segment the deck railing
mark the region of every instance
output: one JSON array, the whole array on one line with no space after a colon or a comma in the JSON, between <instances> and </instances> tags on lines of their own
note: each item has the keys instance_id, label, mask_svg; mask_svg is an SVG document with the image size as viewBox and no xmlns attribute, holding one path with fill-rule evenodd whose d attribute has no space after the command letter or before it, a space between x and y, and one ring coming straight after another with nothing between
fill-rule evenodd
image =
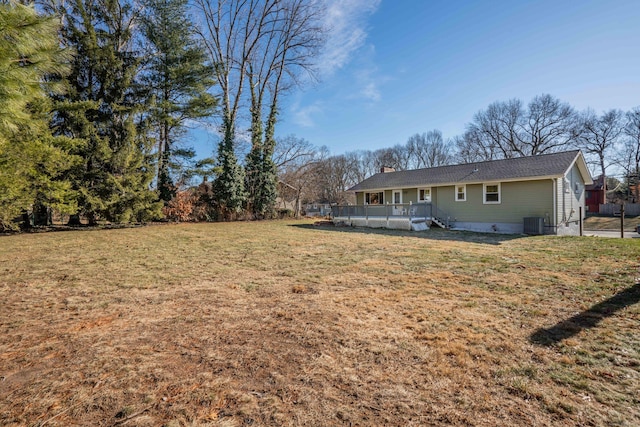
<instances>
[{"instance_id":1,"label":"deck railing","mask_svg":"<svg viewBox=\"0 0 640 427\"><path fill-rule=\"evenodd\" d=\"M370 205L336 205L332 206L332 216L335 218L345 218L350 219L351 217L362 218L376 217L395 218L433 218L432 212L434 208L431 203L404 203L400 204Z\"/></svg>"}]
</instances>

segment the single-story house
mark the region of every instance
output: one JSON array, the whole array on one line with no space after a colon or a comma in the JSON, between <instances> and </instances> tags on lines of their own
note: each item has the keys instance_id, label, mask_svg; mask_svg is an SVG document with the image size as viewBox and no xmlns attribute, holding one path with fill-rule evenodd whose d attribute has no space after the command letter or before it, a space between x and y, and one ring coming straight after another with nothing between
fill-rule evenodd
<instances>
[{"instance_id":1,"label":"single-story house","mask_svg":"<svg viewBox=\"0 0 640 427\"><path fill-rule=\"evenodd\" d=\"M417 217L446 228L485 232L572 235L579 234L580 214L585 215L585 186L594 183L582 153L578 150L542 155L402 171L386 168L349 189L356 194L356 205L348 209L334 209L334 220L354 225L385 226L380 224L391 224L390 220L407 218L409 223Z\"/></svg>"},{"instance_id":2,"label":"single-story house","mask_svg":"<svg viewBox=\"0 0 640 427\"><path fill-rule=\"evenodd\" d=\"M332 211L331 204L327 203L308 203L303 206L304 214L309 217L320 216L325 216L330 215Z\"/></svg>"}]
</instances>

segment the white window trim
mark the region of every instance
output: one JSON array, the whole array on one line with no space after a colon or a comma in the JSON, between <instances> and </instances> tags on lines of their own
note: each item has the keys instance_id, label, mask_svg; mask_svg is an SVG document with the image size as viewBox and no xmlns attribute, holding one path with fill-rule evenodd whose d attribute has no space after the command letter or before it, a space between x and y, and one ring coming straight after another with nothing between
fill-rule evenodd
<instances>
[{"instance_id":1,"label":"white window trim","mask_svg":"<svg viewBox=\"0 0 640 427\"><path fill-rule=\"evenodd\" d=\"M367 202L367 195L369 195L369 199L370 201L371 194L378 194L376 195L382 194L382 200L378 201L380 202L376 204L372 204L375 206L384 204L384 191L367 191L369 192L364 192L364 204L367 205L371 205L371 203L369 202Z\"/></svg>"},{"instance_id":2,"label":"white window trim","mask_svg":"<svg viewBox=\"0 0 640 427\"><path fill-rule=\"evenodd\" d=\"M467 195L466 184L462 184L464 185L455 185L454 188L454 198L456 202L465 202L467 199ZM458 187L463 187L463 192L464 196L463 199L458 199Z\"/></svg>"},{"instance_id":3,"label":"white window trim","mask_svg":"<svg viewBox=\"0 0 640 427\"><path fill-rule=\"evenodd\" d=\"M397 204L402 204L403 202L403 190L401 189L394 189L396 190L392 190L392 204L396 205ZM400 201L398 202L395 201L395 195L398 194L400 195Z\"/></svg>"},{"instance_id":4,"label":"white window trim","mask_svg":"<svg viewBox=\"0 0 640 427\"><path fill-rule=\"evenodd\" d=\"M418 201L421 202L425 202L430 203L432 200L432 187L420 187L422 188L418 188ZM428 202L426 199L420 199L420 191L422 190L426 192L428 189L429 193L429 198Z\"/></svg>"},{"instance_id":5,"label":"white window trim","mask_svg":"<svg viewBox=\"0 0 640 427\"><path fill-rule=\"evenodd\" d=\"M493 182L495 183L483 183L483 204L501 204L501 183L497 182L498 183ZM486 200L487 192L487 186L497 186L498 200L499 201L488 201Z\"/></svg>"}]
</instances>

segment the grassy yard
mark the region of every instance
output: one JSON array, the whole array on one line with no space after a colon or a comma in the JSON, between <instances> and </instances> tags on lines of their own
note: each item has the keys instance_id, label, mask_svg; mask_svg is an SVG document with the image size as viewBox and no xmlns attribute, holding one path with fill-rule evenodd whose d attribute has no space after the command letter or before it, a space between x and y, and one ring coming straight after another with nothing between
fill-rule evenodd
<instances>
[{"instance_id":1,"label":"grassy yard","mask_svg":"<svg viewBox=\"0 0 640 427\"><path fill-rule=\"evenodd\" d=\"M357 425L424 426L640 426L640 247L636 240L585 238L499 236L436 230L420 233L322 227L303 221L173 225L111 230L0 236L0 425L66 426L73 425L132 426Z\"/></svg>"},{"instance_id":2,"label":"grassy yard","mask_svg":"<svg viewBox=\"0 0 640 427\"><path fill-rule=\"evenodd\" d=\"M591 216L586 218L584 225L584 229L589 230L604 230L619 231L621 221L620 217ZM636 225L640 225L640 216L633 217L625 216L624 225L624 230L635 231Z\"/></svg>"}]
</instances>

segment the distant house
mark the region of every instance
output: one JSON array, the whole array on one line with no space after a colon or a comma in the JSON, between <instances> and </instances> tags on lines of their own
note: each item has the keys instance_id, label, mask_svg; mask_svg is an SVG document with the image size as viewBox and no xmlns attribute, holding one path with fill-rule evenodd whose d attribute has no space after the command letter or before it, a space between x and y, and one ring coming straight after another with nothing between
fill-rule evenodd
<instances>
[{"instance_id":1,"label":"distant house","mask_svg":"<svg viewBox=\"0 0 640 427\"><path fill-rule=\"evenodd\" d=\"M638 197L637 197L640 193L640 184L634 184L636 185L631 185L629 186L628 195L629 195L628 200L629 203L639 203Z\"/></svg>"},{"instance_id":2,"label":"distant house","mask_svg":"<svg viewBox=\"0 0 640 427\"><path fill-rule=\"evenodd\" d=\"M305 215L310 217L321 216L326 216L331 214L331 205L327 203L306 203L303 208Z\"/></svg>"},{"instance_id":3,"label":"distant house","mask_svg":"<svg viewBox=\"0 0 640 427\"><path fill-rule=\"evenodd\" d=\"M348 208L338 206L334 207L334 220L353 225L375 226L412 229L411 221L424 220L448 228L485 232L543 234L579 234L579 212L585 208L585 186L593 183L582 153L576 150L543 155L403 171L387 171L373 175L349 189L356 194L356 205Z\"/></svg>"},{"instance_id":4,"label":"distant house","mask_svg":"<svg viewBox=\"0 0 640 427\"><path fill-rule=\"evenodd\" d=\"M604 199L603 182L603 178L601 174L600 176L595 179L592 184L586 185L585 189L586 193L586 201L585 199L586 211L589 213L599 213L599 209L600 205L606 203Z\"/></svg>"}]
</instances>

